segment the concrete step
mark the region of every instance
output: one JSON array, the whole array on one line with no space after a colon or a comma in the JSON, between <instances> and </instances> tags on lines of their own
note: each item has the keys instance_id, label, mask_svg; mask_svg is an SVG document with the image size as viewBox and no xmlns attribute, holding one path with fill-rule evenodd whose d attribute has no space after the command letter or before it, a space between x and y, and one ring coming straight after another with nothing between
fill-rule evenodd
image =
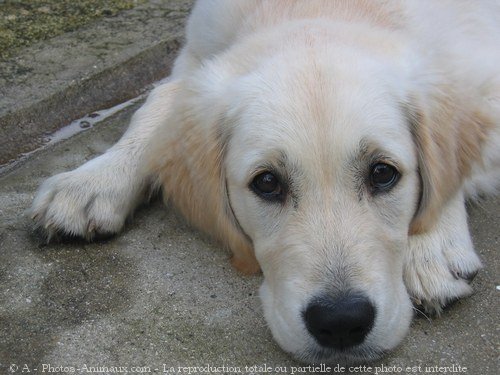
<instances>
[{"instance_id":1,"label":"concrete step","mask_svg":"<svg viewBox=\"0 0 500 375\"><path fill-rule=\"evenodd\" d=\"M76 119L97 110L109 107L138 95L150 84L168 75L173 61L182 42L185 22L193 1L189 0L161 1L151 0L130 10L121 12L117 16L102 19L77 30L34 45L21 51L15 56L6 61L0 61L0 151L0 166L17 158L22 153L30 152L43 144L47 135Z\"/></svg>"}]
</instances>

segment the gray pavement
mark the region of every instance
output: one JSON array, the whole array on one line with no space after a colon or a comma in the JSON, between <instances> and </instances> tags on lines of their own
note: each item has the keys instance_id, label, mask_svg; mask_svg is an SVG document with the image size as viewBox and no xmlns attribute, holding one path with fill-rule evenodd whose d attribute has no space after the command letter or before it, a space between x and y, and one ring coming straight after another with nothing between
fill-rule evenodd
<instances>
[{"instance_id":1,"label":"gray pavement","mask_svg":"<svg viewBox=\"0 0 500 375\"><path fill-rule=\"evenodd\" d=\"M91 243L78 240L47 244L32 228L32 222L24 215L40 183L49 176L75 167L103 152L122 135L137 104L71 138L34 154L0 178L0 373L28 373L60 373L76 368L111 366L137 367L157 373L179 366L226 366L245 370L245 366L267 366L276 374L279 366L291 375L293 366L301 366L281 351L274 342L263 318L258 295L261 276L243 277L231 268L228 254L198 232L190 228L174 210L156 201L139 209L122 234L112 238ZM475 245L486 265L473 282L475 294L446 310L440 318L415 318L408 336L396 351L371 367L379 369L379 373L425 373L426 368L432 373L454 373L462 373L483 375L498 374L499 336L498 312L499 308L500 263L496 252L499 246L500 198L489 198L470 208L470 219ZM88 112L100 109L92 107Z\"/></svg>"}]
</instances>

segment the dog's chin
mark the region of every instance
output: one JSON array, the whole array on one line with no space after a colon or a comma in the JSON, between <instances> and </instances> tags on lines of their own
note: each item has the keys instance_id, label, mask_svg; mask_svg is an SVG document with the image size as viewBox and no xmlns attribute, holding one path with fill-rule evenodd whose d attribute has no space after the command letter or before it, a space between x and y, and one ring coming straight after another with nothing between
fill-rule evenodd
<instances>
[{"instance_id":1,"label":"dog's chin","mask_svg":"<svg viewBox=\"0 0 500 375\"><path fill-rule=\"evenodd\" d=\"M290 353L297 361L304 363L313 364L323 363L331 365L335 364L339 364L343 366L350 366L370 363L379 360L387 354L387 350L369 347L364 345L357 347L342 350L336 349L324 348L317 345L307 346L301 353Z\"/></svg>"},{"instance_id":2,"label":"dog's chin","mask_svg":"<svg viewBox=\"0 0 500 375\"><path fill-rule=\"evenodd\" d=\"M284 340L273 332L275 339L282 349L289 354L296 360L302 363L309 364L316 364L320 363L331 364L338 364L346 366L364 364L379 360L390 351L386 348L380 348L364 343L354 347L343 348L329 348L320 346L314 338L308 335L302 339L303 344L299 345L295 342L292 349L289 345L292 340Z\"/></svg>"}]
</instances>

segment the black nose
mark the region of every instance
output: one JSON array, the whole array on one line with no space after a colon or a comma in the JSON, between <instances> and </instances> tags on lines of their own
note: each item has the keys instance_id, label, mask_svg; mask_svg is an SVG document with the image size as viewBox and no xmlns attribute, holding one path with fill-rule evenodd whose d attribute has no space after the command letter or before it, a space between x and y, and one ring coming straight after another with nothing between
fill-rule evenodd
<instances>
[{"instance_id":1,"label":"black nose","mask_svg":"<svg viewBox=\"0 0 500 375\"><path fill-rule=\"evenodd\" d=\"M352 294L334 298L325 297L316 299L309 304L304 314L306 326L310 333L316 338L320 345L331 348L342 349L348 348L362 343L372 327L375 319L375 308L367 298L359 294Z\"/></svg>"}]
</instances>

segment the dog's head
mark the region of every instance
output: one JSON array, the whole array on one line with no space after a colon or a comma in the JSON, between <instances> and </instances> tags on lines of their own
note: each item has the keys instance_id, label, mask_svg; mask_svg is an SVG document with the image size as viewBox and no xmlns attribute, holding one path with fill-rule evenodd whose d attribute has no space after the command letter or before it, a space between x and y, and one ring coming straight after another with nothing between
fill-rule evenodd
<instances>
[{"instance_id":1,"label":"dog's head","mask_svg":"<svg viewBox=\"0 0 500 375\"><path fill-rule=\"evenodd\" d=\"M396 346L407 332L412 316L411 302L403 281L403 254L410 234L423 232L432 226L446 200L456 191L467 168L467 161L458 155L464 151L461 139L465 135L438 126L432 107L418 101L414 88L405 86L408 76L390 63L354 52L327 51L281 55L265 60L243 74L226 62L215 61L193 80L198 95L190 104L192 108L199 106L199 121L207 121L220 145L217 164L220 169L218 199L225 201L221 215L230 216L227 231L235 231L252 246L264 275L261 295L265 316L275 338L284 349L300 359L308 361L362 361L374 359ZM454 114L440 107L440 121L450 121ZM477 141L468 139L469 153L474 153ZM440 173L445 173L446 183L440 182Z\"/></svg>"}]
</instances>

